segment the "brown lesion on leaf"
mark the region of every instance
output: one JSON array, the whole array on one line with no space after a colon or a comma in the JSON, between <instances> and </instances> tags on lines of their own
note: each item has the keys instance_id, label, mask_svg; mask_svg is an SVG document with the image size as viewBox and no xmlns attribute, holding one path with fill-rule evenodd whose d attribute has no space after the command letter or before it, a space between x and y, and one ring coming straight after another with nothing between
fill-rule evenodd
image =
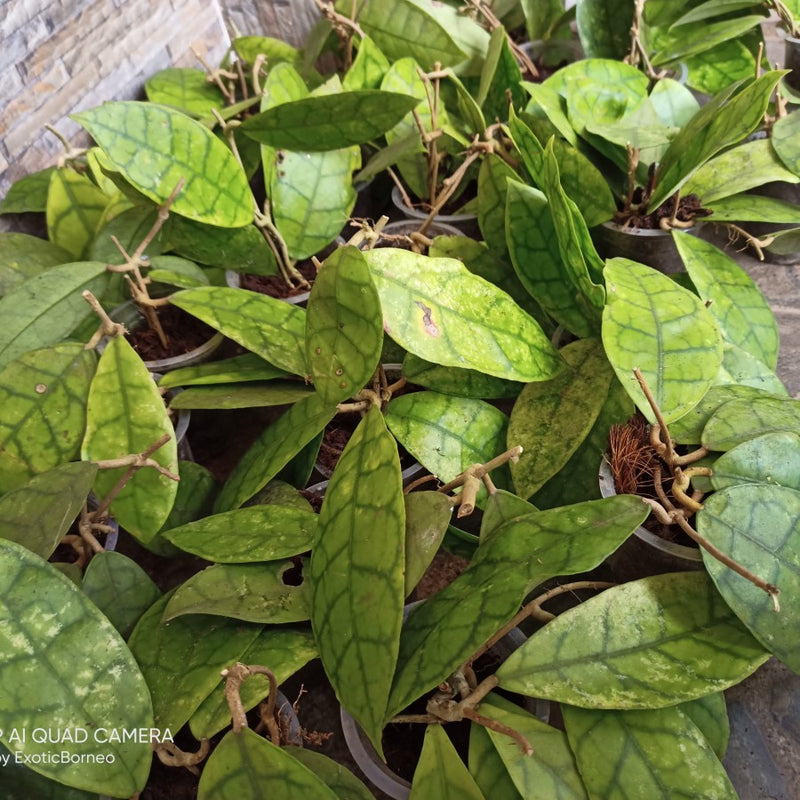
<instances>
[{"instance_id":1,"label":"brown lesion on leaf","mask_svg":"<svg viewBox=\"0 0 800 800\"><path fill-rule=\"evenodd\" d=\"M432 320L432 309L422 302L423 301L416 300L415 305L423 312L422 319L424 329L426 333L433 337L439 337L439 329L435 322Z\"/></svg>"}]
</instances>

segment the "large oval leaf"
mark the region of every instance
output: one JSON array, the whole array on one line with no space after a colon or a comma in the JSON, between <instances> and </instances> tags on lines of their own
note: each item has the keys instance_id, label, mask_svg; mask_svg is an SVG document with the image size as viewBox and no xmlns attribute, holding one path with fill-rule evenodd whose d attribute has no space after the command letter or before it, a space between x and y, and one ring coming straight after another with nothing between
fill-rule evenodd
<instances>
[{"instance_id":1,"label":"large oval leaf","mask_svg":"<svg viewBox=\"0 0 800 800\"><path fill-rule=\"evenodd\" d=\"M706 423L702 435L702 444L711 450L727 451L744 442L768 433L779 432L798 433L800 429L800 401L791 398L754 396L752 398L732 400L716 409Z\"/></svg>"},{"instance_id":2,"label":"large oval leaf","mask_svg":"<svg viewBox=\"0 0 800 800\"><path fill-rule=\"evenodd\" d=\"M55 780L84 790L126 797L143 789L152 762L150 741L113 741L110 732L154 727L152 706L145 681L122 638L90 601L66 578L40 558L15 543L0 540L0 628L2 639L0 650L1 739L10 750L29 755L40 754L30 767ZM57 748L72 754L74 758L57 760L47 757L54 751L54 744L38 742L30 735L13 740L13 731L32 733L37 728L52 729L56 721L62 734L67 731L86 732L86 742L62 741Z\"/></svg>"},{"instance_id":3,"label":"large oval leaf","mask_svg":"<svg viewBox=\"0 0 800 800\"><path fill-rule=\"evenodd\" d=\"M203 701L219 683L221 670L236 663L259 635L261 626L223 618L203 615L180 617L165 624L160 621L169 596L165 596L151 606L139 620L129 640L129 645L140 666L152 696L156 725L175 732L185 724Z\"/></svg>"},{"instance_id":4,"label":"large oval leaf","mask_svg":"<svg viewBox=\"0 0 800 800\"><path fill-rule=\"evenodd\" d=\"M326 259L310 293L306 317L306 356L316 390L326 402L336 403L350 397L363 388L378 364L383 342L383 331L380 299L361 251L354 247L340 248Z\"/></svg>"},{"instance_id":5,"label":"large oval leaf","mask_svg":"<svg viewBox=\"0 0 800 800\"><path fill-rule=\"evenodd\" d=\"M170 439L150 456L160 466L175 474L178 468L177 446L172 425L162 398L150 373L128 342L122 337L114 337L101 356L88 398L86 434L82 446L82 458L95 461L120 458L125 455L142 453L163 436L168 435ZM152 540L167 519L177 494L178 483L151 467L144 467L135 472L109 506L118 523L145 544ZM126 471L126 467L100 470L95 481L95 491L102 499L108 494Z\"/></svg>"},{"instance_id":6,"label":"large oval leaf","mask_svg":"<svg viewBox=\"0 0 800 800\"><path fill-rule=\"evenodd\" d=\"M594 424L607 397L613 374L600 342L595 339L583 339L566 346L560 352L569 367L551 380L528 384L519 395L511 414L508 430L508 446L522 445L523 451L518 462L510 465L516 493L525 498L530 497L560 470L585 439Z\"/></svg>"},{"instance_id":7,"label":"large oval leaf","mask_svg":"<svg viewBox=\"0 0 800 800\"><path fill-rule=\"evenodd\" d=\"M475 369L488 374L520 381L542 380L555 374L561 366L556 353L536 321L527 314L504 292L470 272L458 260L446 258L431 258L395 248L380 248L366 254L382 303L385 330L404 348L427 360L444 365Z\"/></svg>"},{"instance_id":8,"label":"large oval leaf","mask_svg":"<svg viewBox=\"0 0 800 800\"><path fill-rule=\"evenodd\" d=\"M3 232L0 236L0 296L5 295L25 280L44 271L48 268L71 261L71 255L66 250L36 236L23 233Z\"/></svg>"},{"instance_id":9,"label":"large oval leaf","mask_svg":"<svg viewBox=\"0 0 800 800\"><path fill-rule=\"evenodd\" d=\"M673 233L675 244L700 299L705 302L726 340L741 348L774 369L777 363L778 351L778 326L768 302L749 275L729 256L712 244L696 236L686 236Z\"/></svg>"},{"instance_id":10,"label":"large oval leaf","mask_svg":"<svg viewBox=\"0 0 800 800\"><path fill-rule=\"evenodd\" d=\"M46 214L48 237L49 241L70 253L75 260L84 258L95 235L109 199L89 178L69 167L53 170L48 193Z\"/></svg>"},{"instance_id":11,"label":"large oval leaf","mask_svg":"<svg viewBox=\"0 0 800 800\"><path fill-rule=\"evenodd\" d=\"M406 528L405 537L405 595L410 595L432 561L445 535L453 510L449 499L446 494L430 491L417 491L404 495Z\"/></svg>"},{"instance_id":12,"label":"large oval leaf","mask_svg":"<svg viewBox=\"0 0 800 800\"><path fill-rule=\"evenodd\" d=\"M252 622L278 624L308 620L308 592L305 583L296 584L287 580L286 573L293 568L292 562L274 562L266 564L216 564L192 576L176 589L165 608L163 618L165 622L189 614L204 614L227 617Z\"/></svg>"},{"instance_id":13,"label":"large oval leaf","mask_svg":"<svg viewBox=\"0 0 800 800\"><path fill-rule=\"evenodd\" d=\"M716 378L722 361L722 337L714 320L701 300L666 276L647 266L622 258L613 258L606 262L605 275L607 291L607 305L603 313L602 339L609 359L619 379L638 407L650 421L654 421L653 413L633 373L634 368L639 367L668 424L690 411L705 394Z\"/></svg>"},{"instance_id":14,"label":"large oval leaf","mask_svg":"<svg viewBox=\"0 0 800 800\"><path fill-rule=\"evenodd\" d=\"M0 426L0 491L7 491L24 483L29 477L71 460L78 454L86 423L86 400L96 364L95 356L78 344L64 343L24 354L7 365L0 373L0 406L3 410Z\"/></svg>"},{"instance_id":15,"label":"large oval leaf","mask_svg":"<svg viewBox=\"0 0 800 800\"><path fill-rule=\"evenodd\" d=\"M87 289L97 296L102 296L108 282L105 262L75 262L58 266L30 278L0 300L0 316L3 320L3 325L0 329L0 367L27 351L59 343L92 313L81 293Z\"/></svg>"},{"instance_id":16,"label":"large oval leaf","mask_svg":"<svg viewBox=\"0 0 800 800\"><path fill-rule=\"evenodd\" d=\"M778 587L784 600L778 613L773 612L770 597L750 582L703 552L704 562L717 587L727 603L761 643L796 672L800 670L800 645L797 635L800 624L800 610L793 600L800 595L800 492L786 487L763 485L739 485L714 493L706 500L697 520L698 530L730 557Z\"/></svg>"},{"instance_id":17,"label":"large oval leaf","mask_svg":"<svg viewBox=\"0 0 800 800\"><path fill-rule=\"evenodd\" d=\"M0 497L0 537L20 544L44 558L49 558L56 549L86 501L97 471L96 465L85 462L74 462L60 466L36 476L26 484Z\"/></svg>"},{"instance_id":18,"label":"large oval leaf","mask_svg":"<svg viewBox=\"0 0 800 800\"><path fill-rule=\"evenodd\" d=\"M678 708L664 708L645 711L615 711L586 709L564 706L563 713L568 738L590 797L600 797L615 800L636 796L656 800L671 800L680 796L701 800L738 800L738 796L721 763L697 726Z\"/></svg>"},{"instance_id":19,"label":"large oval leaf","mask_svg":"<svg viewBox=\"0 0 800 800\"><path fill-rule=\"evenodd\" d=\"M391 681L394 672L403 614L405 517L400 466L396 443L387 430L380 411L373 406L354 433L344 450L328 486L321 513L311 559L312 625L326 672L343 705L359 723L379 751Z\"/></svg>"},{"instance_id":20,"label":"large oval leaf","mask_svg":"<svg viewBox=\"0 0 800 800\"><path fill-rule=\"evenodd\" d=\"M300 797L310 800L338 800L337 795L318 777L284 750L247 728L238 732L230 731L217 746L205 766L198 788L198 800L261 800L266 797L276 800L296 800Z\"/></svg>"},{"instance_id":21,"label":"large oval leaf","mask_svg":"<svg viewBox=\"0 0 800 800\"><path fill-rule=\"evenodd\" d=\"M732 486L747 483L779 485L800 491L800 434L779 431L765 434L741 443L716 459L713 466L712 485L716 491Z\"/></svg>"},{"instance_id":22,"label":"large oval leaf","mask_svg":"<svg viewBox=\"0 0 800 800\"><path fill-rule=\"evenodd\" d=\"M180 527L164 532L165 537L179 548L208 560L220 563L241 563L277 560L300 554L310 549L317 522L317 515L311 511L280 505L258 505L212 515Z\"/></svg>"},{"instance_id":23,"label":"large oval leaf","mask_svg":"<svg viewBox=\"0 0 800 800\"><path fill-rule=\"evenodd\" d=\"M231 152L209 129L179 111L152 103L127 101L109 103L71 116L89 132L115 166L134 187L159 205L165 203L182 178L185 182L183 189L170 207L172 212L206 224L235 228L249 224L253 221L254 204L246 176Z\"/></svg>"},{"instance_id":24,"label":"large oval leaf","mask_svg":"<svg viewBox=\"0 0 800 800\"><path fill-rule=\"evenodd\" d=\"M213 286L184 290L171 295L170 302L188 312L276 366L294 374L305 375L307 370L303 346L305 331L305 310L294 305L259 293L235 288Z\"/></svg>"},{"instance_id":25,"label":"large oval leaf","mask_svg":"<svg viewBox=\"0 0 800 800\"><path fill-rule=\"evenodd\" d=\"M346 767L320 752L296 746L284 747L295 759L307 767L325 782L334 792L340 800L371 800L374 796L367 787Z\"/></svg>"},{"instance_id":26,"label":"large oval leaf","mask_svg":"<svg viewBox=\"0 0 800 800\"><path fill-rule=\"evenodd\" d=\"M686 572L653 576L617 586L560 615L533 636L507 659L497 672L501 688L587 708L643 709L664 707L719 691L741 681L769 657L729 608L704 572Z\"/></svg>"}]
</instances>

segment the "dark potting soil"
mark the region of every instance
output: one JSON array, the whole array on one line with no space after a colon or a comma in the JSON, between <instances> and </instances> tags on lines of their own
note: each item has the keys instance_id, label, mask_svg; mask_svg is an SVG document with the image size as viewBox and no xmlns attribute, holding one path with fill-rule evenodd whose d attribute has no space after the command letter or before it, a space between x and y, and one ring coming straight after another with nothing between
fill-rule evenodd
<instances>
[{"instance_id":1,"label":"dark potting soil","mask_svg":"<svg viewBox=\"0 0 800 800\"><path fill-rule=\"evenodd\" d=\"M642 187L637 187L634 193L632 207L629 211L619 210L614 217L614 222L626 228L652 230L659 229L661 220L672 218L675 207L675 195L669 198L658 208L649 214L644 213L649 199ZM702 207L699 197L693 193L685 196L679 196L676 219L685 223L692 222L696 219L710 215L711 211Z\"/></svg>"},{"instance_id":2,"label":"dark potting soil","mask_svg":"<svg viewBox=\"0 0 800 800\"><path fill-rule=\"evenodd\" d=\"M267 276L248 274L241 274L240 283L242 288L268 295L275 298L282 299L290 298L308 291L307 287L290 287L280 275L273 275ZM316 279L317 269L311 260L300 262L296 267L306 281L311 284Z\"/></svg>"},{"instance_id":3,"label":"dark potting soil","mask_svg":"<svg viewBox=\"0 0 800 800\"><path fill-rule=\"evenodd\" d=\"M145 323L127 334L126 339L145 362L185 354L207 342L217 332L197 318L175 306L167 305L157 309L158 319L168 339L168 348L163 348L157 333Z\"/></svg>"}]
</instances>

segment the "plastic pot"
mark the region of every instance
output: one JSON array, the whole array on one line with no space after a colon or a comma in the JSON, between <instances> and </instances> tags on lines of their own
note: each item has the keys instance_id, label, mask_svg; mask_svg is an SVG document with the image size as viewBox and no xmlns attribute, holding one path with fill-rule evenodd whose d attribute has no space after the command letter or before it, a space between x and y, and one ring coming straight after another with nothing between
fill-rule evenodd
<instances>
[{"instance_id":1,"label":"plastic pot","mask_svg":"<svg viewBox=\"0 0 800 800\"><path fill-rule=\"evenodd\" d=\"M212 354L217 350L224 340L224 334L217 332L205 343L185 353L170 357L152 360L144 362L148 369L153 372L162 374L171 370L200 363L209 359ZM114 322L122 323L130 330L134 330L146 324L145 319L134 302L130 300L116 307L109 315ZM106 340L102 340L98 347L100 352L104 349Z\"/></svg>"},{"instance_id":2,"label":"plastic pot","mask_svg":"<svg viewBox=\"0 0 800 800\"><path fill-rule=\"evenodd\" d=\"M614 222L606 222L592 229L591 235L600 256L604 258L623 257L652 267L666 274L673 274L686 271L670 232L659 229L624 228ZM684 235L698 235L701 225L697 224L690 229L683 231Z\"/></svg>"},{"instance_id":3,"label":"plastic pot","mask_svg":"<svg viewBox=\"0 0 800 800\"><path fill-rule=\"evenodd\" d=\"M783 79L790 88L796 92L800 92L800 39L792 37L787 34L784 38L784 68L792 71Z\"/></svg>"},{"instance_id":4,"label":"plastic pot","mask_svg":"<svg viewBox=\"0 0 800 800\"><path fill-rule=\"evenodd\" d=\"M629 538L606 560L613 572L627 580L668 572L704 569L700 548L682 545L663 538L640 525ZM609 461L604 457L601 462L599 472L599 484L601 495L606 498L617 494Z\"/></svg>"},{"instance_id":5,"label":"plastic pot","mask_svg":"<svg viewBox=\"0 0 800 800\"><path fill-rule=\"evenodd\" d=\"M419 223L412 220L398 220L385 225L381 232L383 238L379 238L374 247L384 247L397 246L383 236L409 236L419 230ZM428 238L433 238L437 236L465 236L464 231L453 225L438 221L434 221L428 227L425 234Z\"/></svg>"},{"instance_id":6,"label":"plastic pot","mask_svg":"<svg viewBox=\"0 0 800 800\"><path fill-rule=\"evenodd\" d=\"M443 224L457 229L460 233L477 239L481 238L477 214L440 214L435 216L432 222ZM418 230L420 226L430 215L415 208L410 208L404 203L400 189L396 186L392 190L391 197L392 203L397 212L404 217L417 223L413 230Z\"/></svg>"}]
</instances>

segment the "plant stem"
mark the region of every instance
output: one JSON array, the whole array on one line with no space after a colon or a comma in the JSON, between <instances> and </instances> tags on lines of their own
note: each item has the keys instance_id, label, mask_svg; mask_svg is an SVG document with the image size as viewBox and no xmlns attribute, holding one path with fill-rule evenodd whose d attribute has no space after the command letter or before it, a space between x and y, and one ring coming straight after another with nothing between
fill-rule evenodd
<instances>
[{"instance_id":1,"label":"plant stem","mask_svg":"<svg viewBox=\"0 0 800 800\"><path fill-rule=\"evenodd\" d=\"M82 296L101 320L101 325L84 347L85 350L93 349L104 336L112 337L127 334L127 329L123 324L113 322L97 299L90 290L83 290Z\"/></svg>"},{"instance_id":2,"label":"plant stem","mask_svg":"<svg viewBox=\"0 0 800 800\"><path fill-rule=\"evenodd\" d=\"M478 464L473 465L463 472L453 480L439 488L438 492L447 493L463 485L469 475L481 478L485 474L510 461L516 463L523 451L522 446L515 446L482 465Z\"/></svg>"}]
</instances>

